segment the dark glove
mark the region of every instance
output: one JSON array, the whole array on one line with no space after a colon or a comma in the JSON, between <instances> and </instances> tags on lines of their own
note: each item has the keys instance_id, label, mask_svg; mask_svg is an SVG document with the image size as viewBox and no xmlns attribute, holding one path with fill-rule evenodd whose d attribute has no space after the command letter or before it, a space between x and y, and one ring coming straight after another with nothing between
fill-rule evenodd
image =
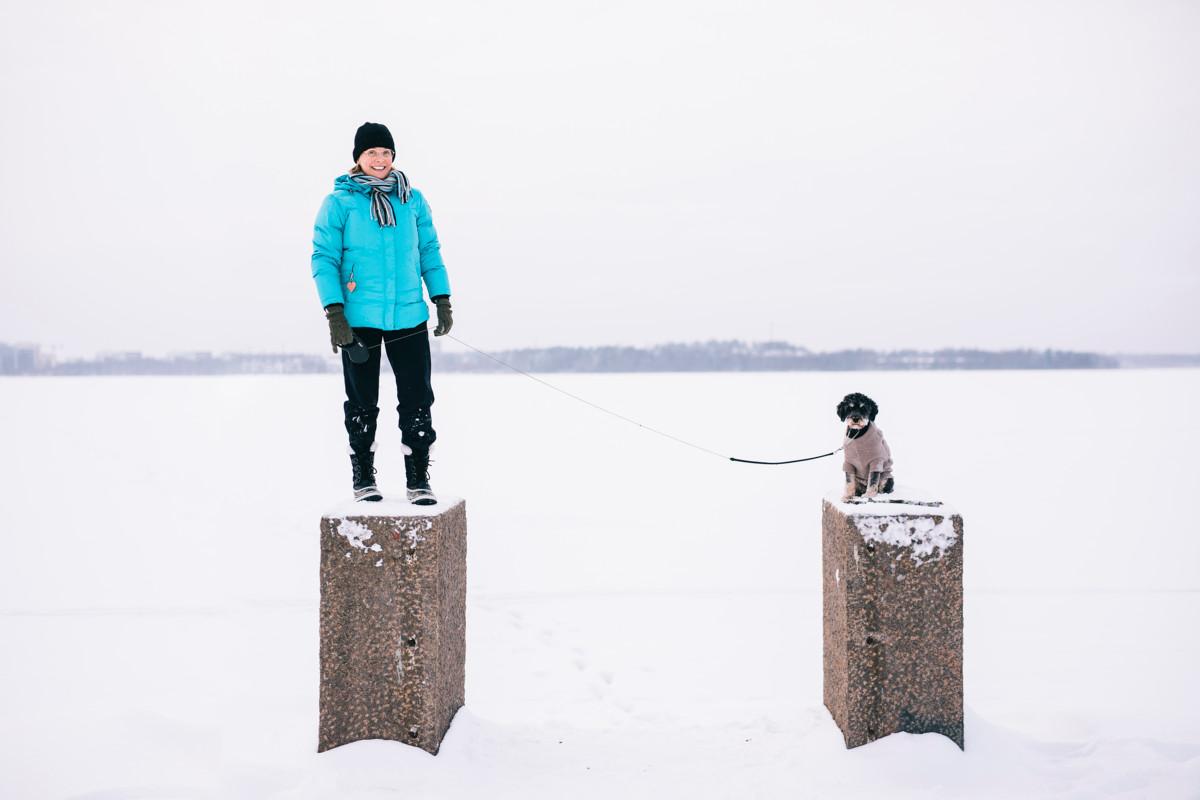
<instances>
[{"instance_id":1,"label":"dark glove","mask_svg":"<svg viewBox=\"0 0 1200 800\"><path fill-rule=\"evenodd\" d=\"M339 347L351 344L354 340L354 334L345 317L342 304L335 303L328 306L325 310L330 329L331 341L333 352L337 353Z\"/></svg>"},{"instance_id":2,"label":"dark glove","mask_svg":"<svg viewBox=\"0 0 1200 800\"><path fill-rule=\"evenodd\" d=\"M451 305L449 296L445 295L440 295L431 299L436 305L437 321L437 325L434 332L434 336L441 336L450 332L453 322Z\"/></svg>"}]
</instances>

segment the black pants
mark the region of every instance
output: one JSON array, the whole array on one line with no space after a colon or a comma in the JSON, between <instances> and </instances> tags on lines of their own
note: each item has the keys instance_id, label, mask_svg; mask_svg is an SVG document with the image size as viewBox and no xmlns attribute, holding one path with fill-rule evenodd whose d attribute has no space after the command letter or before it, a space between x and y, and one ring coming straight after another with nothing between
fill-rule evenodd
<instances>
[{"instance_id":1,"label":"black pants","mask_svg":"<svg viewBox=\"0 0 1200 800\"><path fill-rule=\"evenodd\" d=\"M342 363L347 400L344 404L345 424L352 450L359 453L369 451L374 441L377 423L381 352L385 350L397 383L399 424L404 444L414 449L427 449L437 438L432 426L430 408L435 400L431 385L431 364L427 325L423 323L415 327L394 332L371 328L354 328L354 332L369 348L369 359L363 364L352 363L346 351L342 351Z\"/></svg>"}]
</instances>

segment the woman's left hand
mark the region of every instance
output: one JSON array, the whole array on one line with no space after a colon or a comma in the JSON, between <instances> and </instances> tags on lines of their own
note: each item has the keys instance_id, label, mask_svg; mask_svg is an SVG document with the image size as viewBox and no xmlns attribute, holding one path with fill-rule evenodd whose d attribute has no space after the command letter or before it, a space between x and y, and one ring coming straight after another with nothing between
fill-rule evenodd
<instances>
[{"instance_id":1,"label":"woman's left hand","mask_svg":"<svg viewBox=\"0 0 1200 800\"><path fill-rule=\"evenodd\" d=\"M441 336L450 332L453 324L452 311L449 296L443 295L432 299L436 305L437 321L437 325L434 331L434 336Z\"/></svg>"}]
</instances>

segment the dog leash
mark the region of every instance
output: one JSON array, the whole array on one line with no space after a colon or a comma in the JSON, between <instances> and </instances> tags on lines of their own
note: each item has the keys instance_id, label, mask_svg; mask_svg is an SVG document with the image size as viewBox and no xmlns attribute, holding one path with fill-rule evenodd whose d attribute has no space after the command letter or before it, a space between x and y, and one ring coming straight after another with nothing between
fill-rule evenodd
<instances>
[{"instance_id":1,"label":"dog leash","mask_svg":"<svg viewBox=\"0 0 1200 800\"><path fill-rule=\"evenodd\" d=\"M760 461L729 457L729 461L752 464L773 465L780 465L804 462L832 456L844 449L844 447L840 447L835 450L825 454L804 458L781 461Z\"/></svg>"},{"instance_id":2,"label":"dog leash","mask_svg":"<svg viewBox=\"0 0 1200 800\"><path fill-rule=\"evenodd\" d=\"M484 357L508 369L578 402L630 424L678 443L730 462L761 465L784 465L811 461L832 456L844 449L842 446L828 453L809 457L778 461L753 460L727 456L630 418L583 398L500 359L454 336L447 333L446 337L453 340ZM428 329L423 329L388 340L382 340L376 345L361 345L365 349L375 349L391 343L422 334L428 335Z\"/></svg>"}]
</instances>

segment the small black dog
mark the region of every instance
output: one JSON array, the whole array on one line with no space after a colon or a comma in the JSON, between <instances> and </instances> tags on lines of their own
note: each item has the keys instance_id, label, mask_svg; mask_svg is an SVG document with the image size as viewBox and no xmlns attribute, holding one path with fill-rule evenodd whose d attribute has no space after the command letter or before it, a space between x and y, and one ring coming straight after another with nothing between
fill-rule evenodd
<instances>
[{"instance_id":1,"label":"small black dog","mask_svg":"<svg viewBox=\"0 0 1200 800\"><path fill-rule=\"evenodd\" d=\"M860 393L850 393L837 406L837 417L847 424L846 437L843 444L845 484L842 500L847 501L856 496L862 495L869 499L880 493L891 493L894 487L891 453L880 429L873 423L879 411L878 405L870 398Z\"/></svg>"}]
</instances>

